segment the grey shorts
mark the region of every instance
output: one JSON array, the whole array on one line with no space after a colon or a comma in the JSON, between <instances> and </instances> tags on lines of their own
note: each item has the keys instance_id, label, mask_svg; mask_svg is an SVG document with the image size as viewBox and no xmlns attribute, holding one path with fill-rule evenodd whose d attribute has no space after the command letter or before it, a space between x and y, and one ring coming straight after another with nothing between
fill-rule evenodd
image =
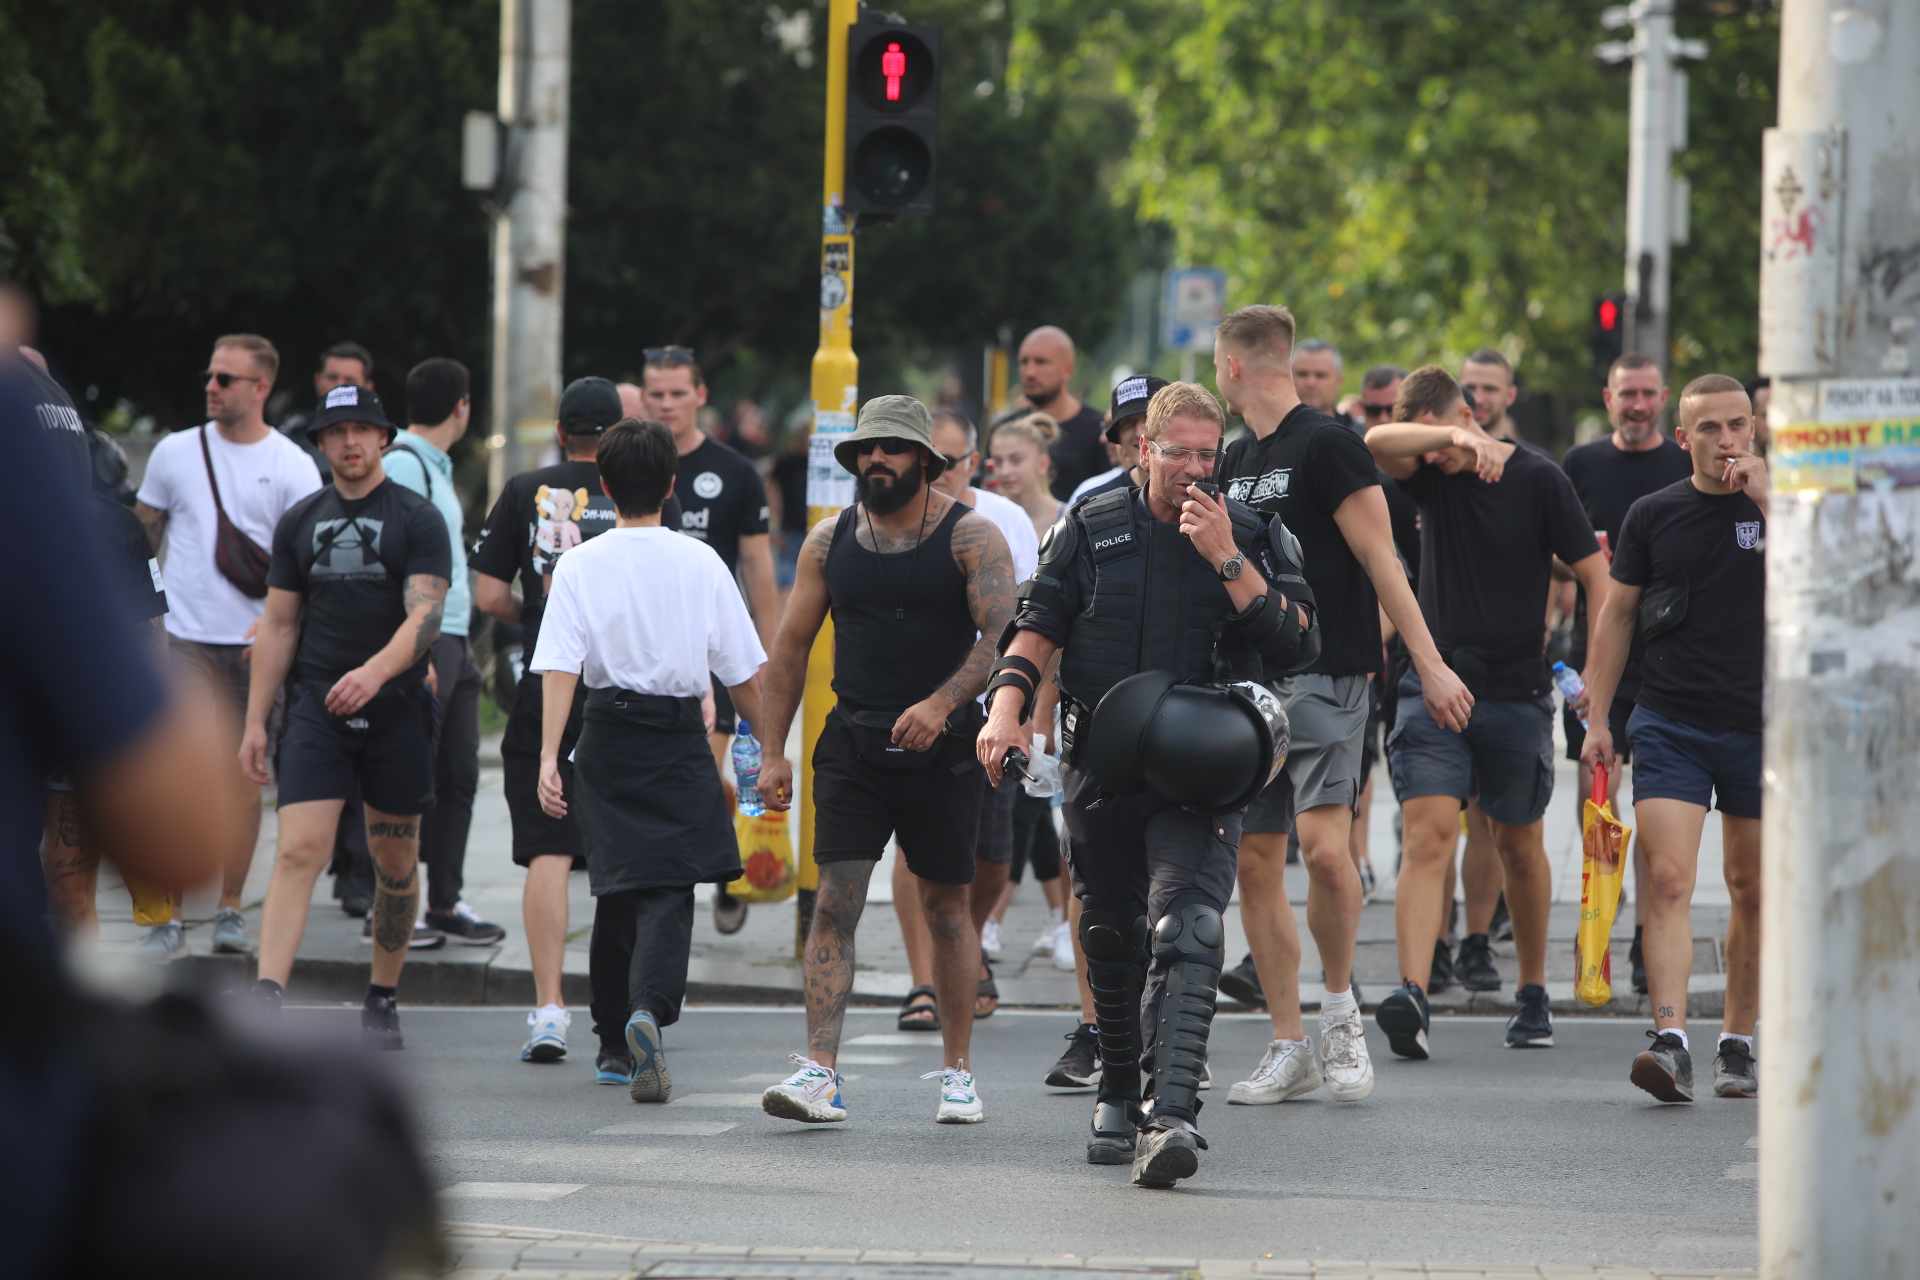
<instances>
[{"instance_id":1,"label":"grey shorts","mask_svg":"<svg viewBox=\"0 0 1920 1280\"><path fill-rule=\"evenodd\" d=\"M1276 682L1273 686L1283 701L1290 722L1291 744L1284 769L1247 808L1243 830L1256 833L1290 832L1295 812L1330 805L1354 806L1363 782L1363 756L1370 705L1369 681L1365 675L1328 675L1307 673Z\"/></svg>"},{"instance_id":2,"label":"grey shorts","mask_svg":"<svg viewBox=\"0 0 1920 1280\"><path fill-rule=\"evenodd\" d=\"M250 695L251 673L249 646L204 643L185 639L168 634L168 645L170 656L178 672L203 679L217 694L222 716L236 735L243 729ZM267 710L268 759L275 758L286 725L287 695L284 687L276 692L273 705Z\"/></svg>"},{"instance_id":3,"label":"grey shorts","mask_svg":"<svg viewBox=\"0 0 1920 1280\"><path fill-rule=\"evenodd\" d=\"M1508 826L1525 826L1540 821L1548 806L1554 785L1553 706L1551 697L1477 700L1464 733L1456 733L1439 725L1425 706L1418 674L1410 671L1401 679L1397 719L1388 739L1387 756L1396 796L1401 803L1426 796L1451 796L1464 805L1472 798L1491 819Z\"/></svg>"}]
</instances>

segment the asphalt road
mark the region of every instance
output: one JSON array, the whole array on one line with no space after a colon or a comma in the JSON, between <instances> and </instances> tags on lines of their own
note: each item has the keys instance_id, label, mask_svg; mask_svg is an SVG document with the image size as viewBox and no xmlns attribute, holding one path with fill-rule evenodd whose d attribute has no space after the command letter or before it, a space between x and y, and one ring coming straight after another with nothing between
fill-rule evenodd
<instances>
[{"instance_id":1,"label":"asphalt road","mask_svg":"<svg viewBox=\"0 0 1920 1280\"><path fill-rule=\"evenodd\" d=\"M975 1058L988 1120L979 1126L935 1126L936 1083L917 1078L940 1064L937 1037L899 1037L891 1011L851 1011L842 1067L850 1119L842 1125L802 1126L763 1115L756 1096L790 1069L785 1054L803 1046L803 1017L794 1009L692 1009L666 1036L675 1095L669 1106L641 1106L591 1079L592 1038L585 1010L575 1011L572 1058L544 1068L518 1062L525 1013L505 1010L406 1008L403 1071L413 1085L433 1169L450 1219L589 1231L691 1243L1225 1258L1408 1259L1463 1265L1564 1263L1706 1268L1756 1265L1756 1104L1708 1099L1689 1107L1660 1106L1627 1083L1627 1065L1646 1040L1638 1021L1560 1018L1552 1050L1507 1051L1498 1019L1437 1019L1433 1061L1401 1063L1370 1033L1380 1083L1368 1102L1341 1106L1319 1095L1268 1108L1227 1107L1224 1089L1255 1063L1268 1036L1264 1017L1222 1015L1213 1036L1216 1083L1200 1127L1212 1143L1198 1176L1171 1193L1132 1188L1125 1171L1082 1162L1091 1095L1060 1094L1039 1084L1070 1024L1066 1013L1006 1011L976 1026ZM295 1015L350 1026L347 1009Z\"/></svg>"}]
</instances>

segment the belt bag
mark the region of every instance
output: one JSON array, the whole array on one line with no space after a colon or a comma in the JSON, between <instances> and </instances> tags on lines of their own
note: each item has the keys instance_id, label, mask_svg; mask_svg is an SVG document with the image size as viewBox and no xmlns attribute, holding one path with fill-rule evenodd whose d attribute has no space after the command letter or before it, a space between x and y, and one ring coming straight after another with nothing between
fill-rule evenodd
<instances>
[{"instance_id":1,"label":"belt bag","mask_svg":"<svg viewBox=\"0 0 1920 1280\"><path fill-rule=\"evenodd\" d=\"M242 594L252 599L265 599L268 590L267 579L272 556L231 521L224 509L214 471L207 439L208 427L200 428L200 439L206 471L216 511L215 564L220 573Z\"/></svg>"},{"instance_id":2,"label":"belt bag","mask_svg":"<svg viewBox=\"0 0 1920 1280\"><path fill-rule=\"evenodd\" d=\"M977 723L969 731L965 722L976 717L977 705L970 703L951 714L932 746L923 750L911 750L894 742L892 736L894 727L903 712L842 708L851 726L857 754L863 763L874 769L892 771L919 771L932 767L940 757L949 737L969 736L979 728ZM954 767L956 775L963 774L972 762L970 757Z\"/></svg>"},{"instance_id":3,"label":"belt bag","mask_svg":"<svg viewBox=\"0 0 1920 1280\"><path fill-rule=\"evenodd\" d=\"M326 699L333 686L316 682L304 682L305 692L314 698L322 716L336 729L353 734L363 734L385 729L397 721L399 716L418 705L418 696L426 692L424 680L402 685L386 684L374 697L350 714L340 715L327 708Z\"/></svg>"},{"instance_id":4,"label":"belt bag","mask_svg":"<svg viewBox=\"0 0 1920 1280\"><path fill-rule=\"evenodd\" d=\"M1643 639L1649 641L1677 627L1687 616L1690 593L1690 581L1684 576L1676 576L1652 583L1643 591L1638 608L1638 621Z\"/></svg>"}]
</instances>

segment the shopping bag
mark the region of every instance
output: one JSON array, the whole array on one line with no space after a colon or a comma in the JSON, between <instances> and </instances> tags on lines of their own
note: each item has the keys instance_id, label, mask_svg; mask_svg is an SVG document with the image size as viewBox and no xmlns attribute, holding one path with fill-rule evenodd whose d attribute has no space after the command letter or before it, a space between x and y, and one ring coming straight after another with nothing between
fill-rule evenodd
<instances>
[{"instance_id":1,"label":"shopping bag","mask_svg":"<svg viewBox=\"0 0 1920 1280\"><path fill-rule=\"evenodd\" d=\"M1604 764L1595 768L1592 796L1584 802L1582 820L1583 842L1583 870L1580 920L1576 940L1576 996L1591 1007L1604 1006L1611 998L1609 939L1619 900L1633 830L1617 820L1607 797L1608 777Z\"/></svg>"},{"instance_id":2,"label":"shopping bag","mask_svg":"<svg viewBox=\"0 0 1920 1280\"><path fill-rule=\"evenodd\" d=\"M770 811L752 817L736 812L734 816L738 843L744 874L727 887L727 893L734 898L757 903L777 902L791 897L796 890L796 859L788 828L788 811Z\"/></svg>"}]
</instances>

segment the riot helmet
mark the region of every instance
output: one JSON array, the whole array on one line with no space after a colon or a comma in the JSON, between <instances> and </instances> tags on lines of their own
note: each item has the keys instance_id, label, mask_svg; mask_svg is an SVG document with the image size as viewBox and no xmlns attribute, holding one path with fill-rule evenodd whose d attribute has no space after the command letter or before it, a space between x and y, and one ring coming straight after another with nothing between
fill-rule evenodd
<instances>
[{"instance_id":1,"label":"riot helmet","mask_svg":"<svg viewBox=\"0 0 1920 1280\"><path fill-rule=\"evenodd\" d=\"M1089 771L1105 791L1119 795L1148 790L1181 807L1212 815L1234 812L1250 803L1284 765L1290 743L1288 719L1278 697L1259 682L1178 684L1170 673L1156 670L1139 673L1117 683L1096 705L1087 730L1086 762Z\"/></svg>"}]
</instances>

